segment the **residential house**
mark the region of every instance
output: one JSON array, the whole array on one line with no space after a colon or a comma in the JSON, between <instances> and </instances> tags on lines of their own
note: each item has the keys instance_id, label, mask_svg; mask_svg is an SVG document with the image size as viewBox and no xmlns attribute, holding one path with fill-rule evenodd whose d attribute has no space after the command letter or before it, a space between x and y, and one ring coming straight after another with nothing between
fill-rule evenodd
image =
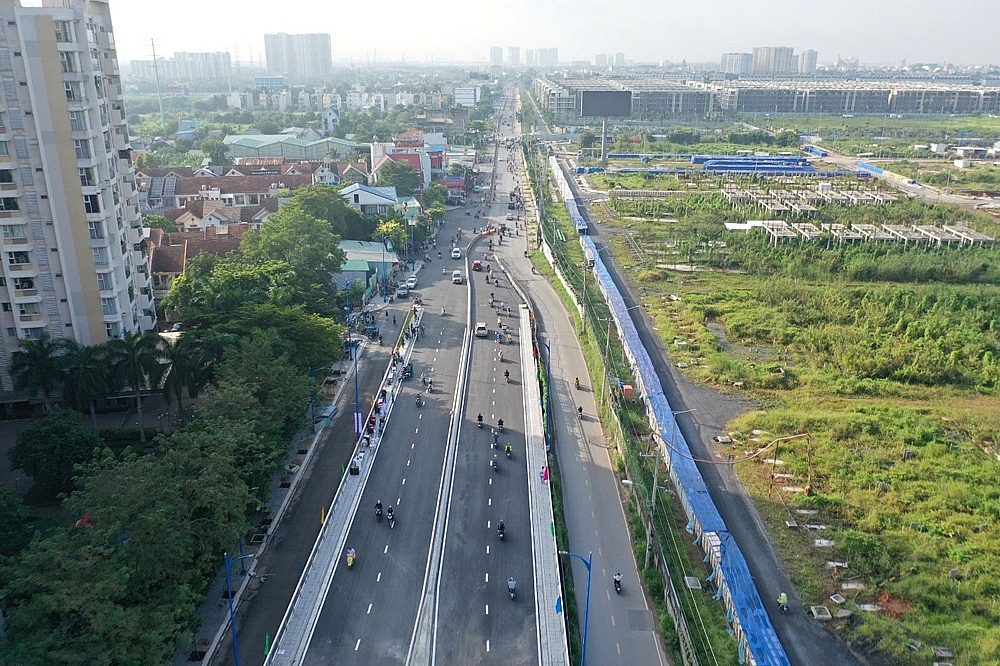
<instances>
[{"instance_id":1,"label":"residential house","mask_svg":"<svg viewBox=\"0 0 1000 666\"><path fill-rule=\"evenodd\" d=\"M148 266L152 279L154 297L161 297L168 292L174 279L183 274L189 260L204 252L219 256L223 256L237 249L245 234L250 231L249 225L233 225L228 227L210 227L199 232L187 233L167 233L160 229L149 229L146 241Z\"/></svg>"},{"instance_id":2,"label":"residential house","mask_svg":"<svg viewBox=\"0 0 1000 666\"><path fill-rule=\"evenodd\" d=\"M344 188L340 192L346 203L355 208L365 215L378 216L385 215L396 209L399 202L395 186L377 187L355 183Z\"/></svg>"},{"instance_id":3,"label":"residential house","mask_svg":"<svg viewBox=\"0 0 1000 666\"><path fill-rule=\"evenodd\" d=\"M346 289L353 282L360 280L366 284L366 298L378 292L378 285L384 280L390 280L400 266L400 260L394 249L387 249L381 242L363 241L345 241L340 242L340 249L344 252L346 261L340 272L334 276L333 280L339 286Z\"/></svg>"},{"instance_id":4,"label":"residential house","mask_svg":"<svg viewBox=\"0 0 1000 666\"><path fill-rule=\"evenodd\" d=\"M277 211L279 207L279 199L265 198L260 205L242 206L228 206L217 200L202 200L186 201L184 208L165 210L164 216L178 226L181 231L199 231L212 227L227 227L233 225L244 225L257 231L266 221L270 214Z\"/></svg>"},{"instance_id":5,"label":"residential house","mask_svg":"<svg viewBox=\"0 0 1000 666\"><path fill-rule=\"evenodd\" d=\"M430 177L431 173L430 160L426 154L414 153L391 153L383 156L373 163L372 174L372 180L377 184L379 181L379 174L382 168L391 163L407 163L411 165L420 178L423 189L429 186L431 181Z\"/></svg>"},{"instance_id":6,"label":"residential house","mask_svg":"<svg viewBox=\"0 0 1000 666\"><path fill-rule=\"evenodd\" d=\"M320 160L332 157L344 159L359 147L353 142L333 137L326 137L313 140L304 139L289 135L279 134L277 135L227 135L223 140L229 151L229 156L235 159L245 157L282 157L299 160Z\"/></svg>"}]
</instances>

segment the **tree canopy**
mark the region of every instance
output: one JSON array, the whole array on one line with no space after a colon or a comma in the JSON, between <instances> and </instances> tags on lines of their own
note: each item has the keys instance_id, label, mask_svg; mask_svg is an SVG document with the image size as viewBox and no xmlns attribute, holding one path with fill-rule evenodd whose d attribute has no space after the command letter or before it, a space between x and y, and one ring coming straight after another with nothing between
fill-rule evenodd
<instances>
[{"instance_id":1,"label":"tree canopy","mask_svg":"<svg viewBox=\"0 0 1000 666\"><path fill-rule=\"evenodd\" d=\"M381 167L378 172L378 185L383 186L395 186L399 196L411 196L423 186L419 174L409 162L389 162Z\"/></svg>"},{"instance_id":2,"label":"tree canopy","mask_svg":"<svg viewBox=\"0 0 1000 666\"><path fill-rule=\"evenodd\" d=\"M95 450L104 444L95 431L86 425L82 415L73 411L57 409L23 429L18 436L16 444L9 455L13 467L22 469L33 478L40 491L48 497L74 488L75 465L91 460Z\"/></svg>"}]
</instances>

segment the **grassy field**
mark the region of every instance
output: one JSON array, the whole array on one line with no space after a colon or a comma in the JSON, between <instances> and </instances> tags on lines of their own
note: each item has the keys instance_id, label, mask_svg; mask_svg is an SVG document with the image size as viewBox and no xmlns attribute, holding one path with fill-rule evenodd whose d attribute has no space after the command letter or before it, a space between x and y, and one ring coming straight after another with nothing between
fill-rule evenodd
<instances>
[{"instance_id":1,"label":"grassy field","mask_svg":"<svg viewBox=\"0 0 1000 666\"><path fill-rule=\"evenodd\" d=\"M960 169L954 166L953 160L913 161L902 160L879 164L889 170L927 184L950 190L972 189L990 191L1000 191L1000 167L992 166L991 162L976 161L972 167Z\"/></svg>"},{"instance_id":2,"label":"grassy field","mask_svg":"<svg viewBox=\"0 0 1000 666\"><path fill-rule=\"evenodd\" d=\"M738 468L807 604L854 611L851 621L834 623L834 629L882 663L923 665L931 662L931 645L952 648L956 665L1000 662L1000 489L994 481L1000 468L997 434L1000 429L1000 331L995 319L1000 303L1000 275L993 270L1000 252L990 249L903 252L891 247L832 248L791 246L774 250L759 237L719 233L709 214L694 207L675 224L628 222L649 259L643 266L620 236L612 241L613 252L641 292L660 335L693 380L749 393L762 407L730 423L735 460L776 438L803 433L810 434L762 457L782 463L739 462ZM653 266L688 263L702 270L681 273ZM825 526L823 530L788 529L788 520ZM713 236L726 243L713 251L704 239ZM816 547L817 537L835 542L833 547ZM976 222L987 232L992 222L982 218ZM862 610L862 603L880 607L875 613ZM846 599L840 605L829 598L837 593ZM927 207L906 211L940 214ZM958 268L976 264L982 271ZM847 563L832 569L827 562Z\"/></svg>"}]
</instances>

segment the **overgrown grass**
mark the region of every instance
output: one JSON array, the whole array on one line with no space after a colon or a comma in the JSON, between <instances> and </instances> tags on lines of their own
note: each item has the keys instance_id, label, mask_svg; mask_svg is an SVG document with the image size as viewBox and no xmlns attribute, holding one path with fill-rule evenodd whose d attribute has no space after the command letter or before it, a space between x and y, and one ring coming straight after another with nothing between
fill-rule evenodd
<instances>
[{"instance_id":1,"label":"overgrown grass","mask_svg":"<svg viewBox=\"0 0 1000 666\"><path fill-rule=\"evenodd\" d=\"M731 391L737 384L765 407L736 419L728 428L736 442L729 452L738 461L779 437L808 432L811 437L788 443L759 459L781 459L781 465L749 461L736 465L806 603L854 610L852 623L835 623L833 629L895 664L927 664L934 644L954 648L958 664L996 663L1000 658L1000 490L997 486L1000 383L996 371L1000 334L996 322L1000 291L992 277L974 285L880 280L898 253L814 248L756 249L759 261L751 264L749 246L744 249L743 273L711 272L681 273L638 266L624 242L612 242L614 256L641 293L659 334L692 379ZM994 265L994 250L969 249L899 254L917 277L921 261L953 270L963 261ZM865 253L874 273L862 283L846 267ZM822 531L786 528L787 520L826 526ZM859 611L866 602L882 607L877 613ZM816 547L816 537L833 541L833 548ZM839 592L847 599L841 607L828 599ZM673 233L684 234L688 223L683 217ZM848 567L828 568L827 561L847 562ZM714 265L701 251L696 264ZM844 584L862 584L865 589L842 589Z\"/></svg>"}]
</instances>

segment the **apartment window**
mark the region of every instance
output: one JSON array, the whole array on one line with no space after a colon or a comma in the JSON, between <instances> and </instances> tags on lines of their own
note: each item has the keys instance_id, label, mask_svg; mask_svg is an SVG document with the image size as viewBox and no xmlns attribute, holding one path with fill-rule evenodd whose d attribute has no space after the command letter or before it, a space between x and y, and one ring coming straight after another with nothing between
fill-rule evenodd
<instances>
[{"instance_id":1,"label":"apartment window","mask_svg":"<svg viewBox=\"0 0 1000 666\"><path fill-rule=\"evenodd\" d=\"M29 290L35 288L34 279L29 277L14 277L13 280L14 290Z\"/></svg>"},{"instance_id":2,"label":"apartment window","mask_svg":"<svg viewBox=\"0 0 1000 666\"><path fill-rule=\"evenodd\" d=\"M82 96L80 87L77 82L64 82L64 90L67 101L74 102L82 101Z\"/></svg>"},{"instance_id":3,"label":"apartment window","mask_svg":"<svg viewBox=\"0 0 1000 666\"><path fill-rule=\"evenodd\" d=\"M112 297L112 298L101 298L102 310L104 315L112 315L117 314L117 310L118 311L116 298Z\"/></svg>"},{"instance_id":4,"label":"apartment window","mask_svg":"<svg viewBox=\"0 0 1000 666\"><path fill-rule=\"evenodd\" d=\"M106 333L108 338L111 339L119 338L121 335L121 329L120 324L116 323L106 323Z\"/></svg>"},{"instance_id":5,"label":"apartment window","mask_svg":"<svg viewBox=\"0 0 1000 666\"><path fill-rule=\"evenodd\" d=\"M76 58L76 53L64 51L59 51L59 58L62 72L67 73L73 73L78 70Z\"/></svg>"},{"instance_id":6,"label":"apartment window","mask_svg":"<svg viewBox=\"0 0 1000 666\"><path fill-rule=\"evenodd\" d=\"M91 248L92 250L95 265L100 266L105 266L109 265L108 253L106 247Z\"/></svg>"},{"instance_id":7,"label":"apartment window","mask_svg":"<svg viewBox=\"0 0 1000 666\"><path fill-rule=\"evenodd\" d=\"M76 156L79 159L89 159L91 156L90 144L89 140L83 139L85 140L73 140Z\"/></svg>"},{"instance_id":8,"label":"apartment window","mask_svg":"<svg viewBox=\"0 0 1000 666\"><path fill-rule=\"evenodd\" d=\"M16 328L12 327L9 327L5 330L7 330L7 335L10 337L17 337L17 332Z\"/></svg>"},{"instance_id":9,"label":"apartment window","mask_svg":"<svg viewBox=\"0 0 1000 666\"><path fill-rule=\"evenodd\" d=\"M8 142L6 141L0 141L0 155L9 155Z\"/></svg>"},{"instance_id":10,"label":"apartment window","mask_svg":"<svg viewBox=\"0 0 1000 666\"><path fill-rule=\"evenodd\" d=\"M26 239L26 230L25 225L4 225L2 228L2 238L10 240L21 240Z\"/></svg>"},{"instance_id":11,"label":"apartment window","mask_svg":"<svg viewBox=\"0 0 1000 666\"><path fill-rule=\"evenodd\" d=\"M78 168L81 185L87 187L91 187L96 186L97 182L96 179L94 167Z\"/></svg>"},{"instance_id":12,"label":"apartment window","mask_svg":"<svg viewBox=\"0 0 1000 666\"><path fill-rule=\"evenodd\" d=\"M0 199L0 210L5 211L15 211L19 210L18 198L4 197Z\"/></svg>"},{"instance_id":13,"label":"apartment window","mask_svg":"<svg viewBox=\"0 0 1000 666\"><path fill-rule=\"evenodd\" d=\"M100 291L112 291L114 288L113 281L111 273L97 273L97 280L98 286Z\"/></svg>"},{"instance_id":14,"label":"apartment window","mask_svg":"<svg viewBox=\"0 0 1000 666\"><path fill-rule=\"evenodd\" d=\"M8 260L8 264L13 266L16 265L30 264L30 257L28 252L24 251L7 252Z\"/></svg>"},{"instance_id":15,"label":"apartment window","mask_svg":"<svg viewBox=\"0 0 1000 666\"><path fill-rule=\"evenodd\" d=\"M19 303L18 306L19 314L23 316L26 315L35 315L40 314L40 307L39 303L35 302L29 302L27 303Z\"/></svg>"},{"instance_id":16,"label":"apartment window","mask_svg":"<svg viewBox=\"0 0 1000 666\"><path fill-rule=\"evenodd\" d=\"M9 184L14 182L13 171L8 169L0 169L0 184Z\"/></svg>"},{"instance_id":17,"label":"apartment window","mask_svg":"<svg viewBox=\"0 0 1000 666\"><path fill-rule=\"evenodd\" d=\"M36 328L28 328L24 329L23 338L29 340L36 340L40 339L47 330L46 328L42 327Z\"/></svg>"},{"instance_id":18,"label":"apartment window","mask_svg":"<svg viewBox=\"0 0 1000 666\"><path fill-rule=\"evenodd\" d=\"M4 303L0 303L0 309L4 312L12 312L12 307L11 303L7 302L2 302Z\"/></svg>"},{"instance_id":19,"label":"apartment window","mask_svg":"<svg viewBox=\"0 0 1000 666\"><path fill-rule=\"evenodd\" d=\"M105 230L103 221L89 221L88 224L89 234L91 239L101 239L105 238Z\"/></svg>"},{"instance_id":20,"label":"apartment window","mask_svg":"<svg viewBox=\"0 0 1000 666\"><path fill-rule=\"evenodd\" d=\"M106 126L110 124L110 119L107 105L101 104L99 108L100 112L101 122L102 126Z\"/></svg>"},{"instance_id":21,"label":"apartment window","mask_svg":"<svg viewBox=\"0 0 1000 666\"><path fill-rule=\"evenodd\" d=\"M105 151L111 151L112 147L111 137L110 132L104 132L103 135L104 139Z\"/></svg>"},{"instance_id":22,"label":"apartment window","mask_svg":"<svg viewBox=\"0 0 1000 666\"><path fill-rule=\"evenodd\" d=\"M70 43L74 42L74 34L72 22L68 21L55 21L54 24L56 37L56 41L62 43Z\"/></svg>"},{"instance_id":23,"label":"apartment window","mask_svg":"<svg viewBox=\"0 0 1000 666\"><path fill-rule=\"evenodd\" d=\"M86 112L82 111L70 111L71 129L75 131L87 131L87 123Z\"/></svg>"},{"instance_id":24,"label":"apartment window","mask_svg":"<svg viewBox=\"0 0 1000 666\"><path fill-rule=\"evenodd\" d=\"M104 85L103 78L99 76L94 76L94 83L97 93L98 99L104 99Z\"/></svg>"},{"instance_id":25,"label":"apartment window","mask_svg":"<svg viewBox=\"0 0 1000 666\"><path fill-rule=\"evenodd\" d=\"M100 199L99 195L84 195L85 210L88 214L101 212Z\"/></svg>"}]
</instances>

